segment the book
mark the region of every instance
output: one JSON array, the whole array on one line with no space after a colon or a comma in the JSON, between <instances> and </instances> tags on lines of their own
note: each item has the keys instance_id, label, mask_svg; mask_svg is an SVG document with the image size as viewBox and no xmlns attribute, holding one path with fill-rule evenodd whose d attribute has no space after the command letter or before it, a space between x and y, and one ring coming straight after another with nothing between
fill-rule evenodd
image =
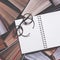
<instances>
[{"instance_id":1,"label":"book","mask_svg":"<svg viewBox=\"0 0 60 60\"><path fill-rule=\"evenodd\" d=\"M1 56L2 60L8 60L6 59L13 60L17 59L17 60L21 58L21 52L18 40L16 43L11 46L7 49L6 48L3 52L2 50Z\"/></svg>"},{"instance_id":2,"label":"book","mask_svg":"<svg viewBox=\"0 0 60 60\"><path fill-rule=\"evenodd\" d=\"M7 31L7 27L6 24L8 24L4 22L3 23L4 19L0 14L0 36L6 33Z\"/></svg>"},{"instance_id":3,"label":"book","mask_svg":"<svg viewBox=\"0 0 60 60\"><path fill-rule=\"evenodd\" d=\"M56 12L49 13L35 16L33 16L33 21L34 21L35 25L34 23L35 27L33 29L32 27L33 23L32 23L28 25L27 25L29 21L32 20L31 18L30 20L30 16L29 19L25 19L27 21L24 21L24 19L21 19L15 21L16 27L17 30L18 28L17 33L19 37L18 36L21 48L22 54L28 53L36 51L43 50L55 47L60 46L60 39L59 41L60 37L59 38L60 34L59 32L60 32L59 24L60 26L60 19L59 21L60 17L59 18L60 14L60 11L56 11ZM28 36L22 36L25 35L28 34Z\"/></svg>"},{"instance_id":4,"label":"book","mask_svg":"<svg viewBox=\"0 0 60 60\"><path fill-rule=\"evenodd\" d=\"M16 47L12 49L12 48L10 48L10 46L12 47L11 45L6 48L7 49L9 47L9 49L7 51L4 51L5 49L3 50L4 52L3 54L0 55L4 55L4 59L3 58L0 59L4 60L6 57L8 58L7 56L14 50ZM20 60L20 53L22 53L18 51L17 53L13 53L13 55L10 55L11 57L9 57L10 59L13 59L13 60ZM32 53L31 56L29 57L27 56L27 58L30 58L30 59L39 59L40 60L41 58L39 57L39 53L35 54ZM47 10L46 11L49 12L49 11L55 11L56 9L55 9L56 7L53 6L52 4L51 6L49 7L50 9L47 8ZM48 58L49 59L50 58L42 53L43 55L41 55L42 58L45 58L45 59L42 60L44 60ZM47 53L50 56L52 54L52 51L45 51L45 53ZM11 4L10 8L13 5ZM5 19L3 19L4 20L3 22L5 21ZM36 57L34 58L33 55ZM7 26L9 26L8 24ZM12 30L13 28L11 28ZM32 57L32 58L30 58L30 57ZM58 9L58 6L57 6ZM9 4L9 2L8 3ZM28 55L30 55L28 54ZM48 57L46 58L46 57ZM6 0L7 1L7 0ZM25 1L25 0L24 1ZM7 5L8 6L8 5ZM14 8L14 7L13 7ZM51 8L50 7L51 7ZM15 9L16 10L16 9ZM48 11L47 11L48 10ZM44 12L44 11L43 11ZM46 13L46 12L45 12ZM6 25L6 24L5 25ZM6 37L6 36L5 36ZM16 44L15 44L16 45ZM17 49L18 50L18 49ZM50 50L50 49L49 50ZM11 50L11 51L10 50ZM9 52L10 51L10 52ZM41 51L42 52L42 51ZM4 53L5 53L5 54ZM8 54L7 54L8 53ZM35 55L36 55L36 56ZM1 57L1 56L0 56ZM39 58L40 58L40 59ZM58 58L59 59L59 58ZM27 59L26 60L27 60ZM51 60L52 60L52 59Z\"/></svg>"},{"instance_id":5,"label":"book","mask_svg":"<svg viewBox=\"0 0 60 60\"><path fill-rule=\"evenodd\" d=\"M29 1L30 0L7 0L10 2L14 5L21 11L24 9Z\"/></svg>"},{"instance_id":6,"label":"book","mask_svg":"<svg viewBox=\"0 0 60 60\"><path fill-rule=\"evenodd\" d=\"M15 49L18 44L19 43L15 43L15 44L11 46L3 51L2 50L1 57L3 59L5 59L14 49L14 47Z\"/></svg>"},{"instance_id":7,"label":"book","mask_svg":"<svg viewBox=\"0 0 60 60\"><path fill-rule=\"evenodd\" d=\"M54 55L55 59L58 60L60 59L60 47L58 47L53 55Z\"/></svg>"},{"instance_id":8,"label":"book","mask_svg":"<svg viewBox=\"0 0 60 60\"><path fill-rule=\"evenodd\" d=\"M6 47L2 38L0 36L0 51L6 48Z\"/></svg>"},{"instance_id":9,"label":"book","mask_svg":"<svg viewBox=\"0 0 60 60\"><path fill-rule=\"evenodd\" d=\"M60 0L52 0L52 2L53 2L55 6L60 4Z\"/></svg>"},{"instance_id":10,"label":"book","mask_svg":"<svg viewBox=\"0 0 60 60\"><path fill-rule=\"evenodd\" d=\"M34 59L39 60L51 60L51 59L41 52L36 52L38 53L29 54L25 55L25 58L28 60L36 60Z\"/></svg>"},{"instance_id":11,"label":"book","mask_svg":"<svg viewBox=\"0 0 60 60\"><path fill-rule=\"evenodd\" d=\"M43 60L41 59L46 60L44 59L48 60L59 60L60 58L60 47L58 47L56 48L49 49L42 51L36 52L28 54L24 54L24 55L23 59L32 60L36 59L37 60L41 60L39 59ZM48 58L49 59L47 59L47 58Z\"/></svg>"},{"instance_id":12,"label":"book","mask_svg":"<svg viewBox=\"0 0 60 60\"><path fill-rule=\"evenodd\" d=\"M21 58L21 54L20 49L13 58L13 60L20 60Z\"/></svg>"},{"instance_id":13,"label":"book","mask_svg":"<svg viewBox=\"0 0 60 60\"><path fill-rule=\"evenodd\" d=\"M43 52L47 54L49 56L53 55L57 49L58 48L51 48L53 49L44 50Z\"/></svg>"},{"instance_id":14,"label":"book","mask_svg":"<svg viewBox=\"0 0 60 60\"><path fill-rule=\"evenodd\" d=\"M10 60L20 59L21 58L20 54L20 50L17 49L14 54L13 52L13 55L11 55L10 59L8 58ZM19 58L18 56L19 54Z\"/></svg>"},{"instance_id":15,"label":"book","mask_svg":"<svg viewBox=\"0 0 60 60\"><path fill-rule=\"evenodd\" d=\"M52 5L50 1L48 0L30 0L28 4L22 13L23 16L25 13L32 13L30 14L35 15L41 12L47 8Z\"/></svg>"},{"instance_id":16,"label":"book","mask_svg":"<svg viewBox=\"0 0 60 60\"><path fill-rule=\"evenodd\" d=\"M48 57L49 56L52 60L59 60L60 58L60 52L59 54L60 50L60 47L56 47L58 48L55 48L44 51Z\"/></svg>"},{"instance_id":17,"label":"book","mask_svg":"<svg viewBox=\"0 0 60 60\"><path fill-rule=\"evenodd\" d=\"M8 14L5 10L0 7L0 14L4 17L2 18L6 18L5 19L10 26L13 22L15 18Z\"/></svg>"},{"instance_id":18,"label":"book","mask_svg":"<svg viewBox=\"0 0 60 60\"><path fill-rule=\"evenodd\" d=\"M17 12L13 10L9 7L3 3L1 1L0 4L0 13L1 15L5 20L8 24L9 26L13 23L16 18L17 18L18 14ZM6 8L3 8L4 7Z\"/></svg>"},{"instance_id":19,"label":"book","mask_svg":"<svg viewBox=\"0 0 60 60\"><path fill-rule=\"evenodd\" d=\"M0 18L4 25L7 31L9 31L9 27L8 29L9 25L5 19L5 17L4 19L2 15L0 15Z\"/></svg>"},{"instance_id":20,"label":"book","mask_svg":"<svg viewBox=\"0 0 60 60\"><path fill-rule=\"evenodd\" d=\"M16 17L20 14L14 10L7 5L1 2L0 3L0 8L1 8L7 12L9 14L16 19Z\"/></svg>"},{"instance_id":21,"label":"book","mask_svg":"<svg viewBox=\"0 0 60 60\"><path fill-rule=\"evenodd\" d=\"M16 55L18 51L20 51L19 47L20 48L18 45L17 45L15 49L13 51L12 50L10 54L9 52L9 55L4 59L9 60L7 59L12 60L13 60L15 55Z\"/></svg>"},{"instance_id":22,"label":"book","mask_svg":"<svg viewBox=\"0 0 60 60\"><path fill-rule=\"evenodd\" d=\"M17 29L14 28L8 35L5 39L4 42L8 47L12 45L13 43L17 41L17 36L15 35L15 31L13 31Z\"/></svg>"}]
</instances>

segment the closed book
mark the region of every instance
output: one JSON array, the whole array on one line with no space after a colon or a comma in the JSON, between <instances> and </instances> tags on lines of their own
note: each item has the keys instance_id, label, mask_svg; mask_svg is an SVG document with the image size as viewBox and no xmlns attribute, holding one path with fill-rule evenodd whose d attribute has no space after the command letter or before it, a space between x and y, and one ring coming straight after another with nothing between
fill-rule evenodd
<instances>
[{"instance_id":1,"label":"closed book","mask_svg":"<svg viewBox=\"0 0 60 60\"><path fill-rule=\"evenodd\" d=\"M44 53L45 53L49 56L53 55L53 54L56 50L56 48L52 48L54 49L45 50Z\"/></svg>"},{"instance_id":2,"label":"closed book","mask_svg":"<svg viewBox=\"0 0 60 60\"><path fill-rule=\"evenodd\" d=\"M3 17L8 24L9 25L11 25L12 24L19 14L18 12L17 12L7 5L1 2L0 3L0 13L2 17L3 15Z\"/></svg>"},{"instance_id":3,"label":"closed book","mask_svg":"<svg viewBox=\"0 0 60 60\"><path fill-rule=\"evenodd\" d=\"M56 60L60 60L60 47L58 47L54 53L53 56L54 56Z\"/></svg>"},{"instance_id":4,"label":"closed book","mask_svg":"<svg viewBox=\"0 0 60 60\"><path fill-rule=\"evenodd\" d=\"M50 58L41 52L36 52L38 53L33 53L25 55L25 58L28 60L52 60Z\"/></svg>"},{"instance_id":5,"label":"closed book","mask_svg":"<svg viewBox=\"0 0 60 60\"><path fill-rule=\"evenodd\" d=\"M17 51L19 51L19 55L21 56L21 52L18 40L17 42L8 48L3 51L2 50L1 57L2 59L5 60L12 59L13 57L13 60L18 53ZM16 59L18 59L17 57ZM15 54L16 54L16 55L15 56ZM19 56L19 58L20 58L20 57Z\"/></svg>"},{"instance_id":6,"label":"closed book","mask_svg":"<svg viewBox=\"0 0 60 60\"><path fill-rule=\"evenodd\" d=\"M14 57L13 60L20 60L21 58L21 52L20 49Z\"/></svg>"},{"instance_id":7,"label":"closed book","mask_svg":"<svg viewBox=\"0 0 60 60\"><path fill-rule=\"evenodd\" d=\"M56 6L60 4L60 0L52 0L52 1L54 4Z\"/></svg>"},{"instance_id":8,"label":"closed book","mask_svg":"<svg viewBox=\"0 0 60 60\"><path fill-rule=\"evenodd\" d=\"M7 5L1 2L0 3L0 8L2 8L4 10L13 17L15 18L20 14L17 12Z\"/></svg>"},{"instance_id":9,"label":"closed book","mask_svg":"<svg viewBox=\"0 0 60 60\"><path fill-rule=\"evenodd\" d=\"M11 25L15 19L14 17L13 17L2 8L0 6L0 13L2 17L3 15L3 17L7 22L10 26Z\"/></svg>"},{"instance_id":10,"label":"closed book","mask_svg":"<svg viewBox=\"0 0 60 60\"><path fill-rule=\"evenodd\" d=\"M6 47L2 38L0 36L0 51L6 48Z\"/></svg>"},{"instance_id":11,"label":"closed book","mask_svg":"<svg viewBox=\"0 0 60 60\"><path fill-rule=\"evenodd\" d=\"M8 0L14 5L21 11L24 9L27 4L29 0Z\"/></svg>"},{"instance_id":12,"label":"closed book","mask_svg":"<svg viewBox=\"0 0 60 60\"><path fill-rule=\"evenodd\" d=\"M0 36L6 33L7 31L7 30L4 25L2 21L1 20L0 18Z\"/></svg>"},{"instance_id":13,"label":"closed book","mask_svg":"<svg viewBox=\"0 0 60 60\"><path fill-rule=\"evenodd\" d=\"M21 57L20 49L16 48L18 49L14 52L16 53L14 53L9 57L11 58L6 57L10 60L14 60L22 58Z\"/></svg>"},{"instance_id":14,"label":"closed book","mask_svg":"<svg viewBox=\"0 0 60 60\"><path fill-rule=\"evenodd\" d=\"M9 28L8 30L9 25L5 19L5 17L4 19L2 15L0 15L0 18L3 24L7 30L8 32Z\"/></svg>"},{"instance_id":15,"label":"closed book","mask_svg":"<svg viewBox=\"0 0 60 60\"><path fill-rule=\"evenodd\" d=\"M13 52L12 50L10 54L9 52L9 55L4 59L9 60L7 59L12 60L13 60L14 57L19 50L20 52L20 47L18 45L14 48Z\"/></svg>"},{"instance_id":16,"label":"closed book","mask_svg":"<svg viewBox=\"0 0 60 60\"><path fill-rule=\"evenodd\" d=\"M8 47L12 45L16 40L17 42L17 36L15 36L15 32L13 31L16 29L13 29L8 35L4 41L5 43Z\"/></svg>"}]
</instances>

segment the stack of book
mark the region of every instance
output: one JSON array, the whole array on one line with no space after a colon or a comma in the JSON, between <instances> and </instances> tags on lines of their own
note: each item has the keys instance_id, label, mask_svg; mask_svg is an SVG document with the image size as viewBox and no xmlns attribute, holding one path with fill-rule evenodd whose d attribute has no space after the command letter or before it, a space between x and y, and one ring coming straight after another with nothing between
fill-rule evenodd
<instances>
[{"instance_id":1,"label":"stack of book","mask_svg":"<svg viewBox=\"0 0 60 60\"><path fill-rule=\"evenodd\" d=\"M22 0L21 3L19 3L20 0L17 1L15 2L16 4L12 3L12 2L14 2L13 0L10 1L7 0L5 1L3 0L0 2L0 60L20 60L21 57L21 50L20 50L20 45L16 34L16 28L15 28L14 20L16 20L18 16L19 16L26 5L28 3L28 0L26 0L24 3ZM11 2L11 1L13 1ZM8 4L8 3L10 3ZM22 5L21 4L22 3ZM21 5L21 7L20 6ZM18 2L18 3L17 3ZM19 3L19 4L18 3ZM22 7L22 8L21 8Z\"/></svg>"},{"instance_id":2,"label":"stack of book","mask_svg":"<svg viewBox=\"0 0 60 60\"><path fill-rule=\"evenodd\" d=\"M58 0L50 0L52 1L48 0L8 0L4 1L6 0L1 0L0 3L0 60L22 60L20 59L22 54L21 51L20 44L18 40L18 35L17 37L16 29L14 21L20 18L24 17L24 14L29 13L31 13L33 15L41 14L54 11L59 10L60 10L60 1ZM52 51L50 50L46 50L46 51L41 51L41 54L43 52L43 54L45 54L49 55L51 53L48 51ZM24 57L29 58L28 56L30 55L28 55Z\"/></svg>"}]
</instances>

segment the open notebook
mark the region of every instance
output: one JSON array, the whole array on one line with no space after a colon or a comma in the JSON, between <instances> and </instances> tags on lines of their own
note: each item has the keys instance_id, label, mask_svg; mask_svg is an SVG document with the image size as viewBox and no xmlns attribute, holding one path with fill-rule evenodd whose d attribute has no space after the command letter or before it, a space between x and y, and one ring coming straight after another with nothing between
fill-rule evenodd
<instances>
[{"instance_id":1,"label":"open notebook","mask_svg":"<svg viewBox=\"0 0 60 60\"><path fill-rule=\"evenodd\" d=\"M23 35L26 34L30 33L31 34L27 37L20 36L18 37L19 39L20 44L21 48L22 54L28 53L40 50L42 50L54 47L60 46L60 11L56 11L56 12L49 13L35 16L33 16L33 19L35 23L34 30L32 27L33 23L29 24L31 25L26 25L22 24L23 30L23 32L24 30ZM15 28L19 27L18 26L22 21L22 19L18 19L20 20L16 20L15 23L17 27ZM17 32L19 35L19 30ZM29 19L28 18L28 20L29 20Z\"/></svg>"}]
</instances>

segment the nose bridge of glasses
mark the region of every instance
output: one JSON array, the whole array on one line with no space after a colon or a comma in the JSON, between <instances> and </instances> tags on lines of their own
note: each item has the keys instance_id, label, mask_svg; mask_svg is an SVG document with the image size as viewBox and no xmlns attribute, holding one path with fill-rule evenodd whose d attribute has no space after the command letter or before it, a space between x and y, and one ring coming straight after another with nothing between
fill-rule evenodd
<instances>
[{"instance_id":1,"label":"nose bridge of glasses","mask_svg":"<svg viewBox=\"0 0 60 60\"><path fill-rule=\"evenodd\" d=\"M18 35L20 36L24 36L23 33L24 32L23 25L28 25L32 23L33 21L33 28L35 24L34 25L33 16L31 14L27 13L24 15L24 19L23 17L21 22L17 22L19 23L17 26ZM27 36L30 34L30 32L28 35L24 34Z\"/></svg>"}]
</instances>

